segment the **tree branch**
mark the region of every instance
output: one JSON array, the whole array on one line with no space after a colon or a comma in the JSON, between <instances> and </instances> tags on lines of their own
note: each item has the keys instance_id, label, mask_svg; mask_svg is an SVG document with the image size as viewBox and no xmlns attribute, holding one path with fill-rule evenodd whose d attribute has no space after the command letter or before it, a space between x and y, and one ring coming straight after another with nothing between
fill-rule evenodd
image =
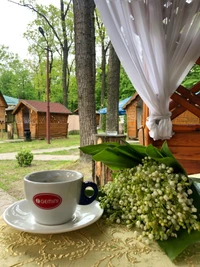
<instances>
[{"instance_id":1,"label":"tree branch","mask_svg":"<svg viewBox=\"0 0 200 267\"><path fill-rule=\"evenodd\" d=\"M58 41L61 47L63 48L63 44L60 38L55 30L55 29L51 23L50 23L48 19L44 14L39 11L38 10L37 8L30 4L26 4L23 0L23 3L19 3L12 0L8 0L8 1L18 5L21 6L25 7L35 12L44 19L52 30Z\"/></svg>"}]
</instances>

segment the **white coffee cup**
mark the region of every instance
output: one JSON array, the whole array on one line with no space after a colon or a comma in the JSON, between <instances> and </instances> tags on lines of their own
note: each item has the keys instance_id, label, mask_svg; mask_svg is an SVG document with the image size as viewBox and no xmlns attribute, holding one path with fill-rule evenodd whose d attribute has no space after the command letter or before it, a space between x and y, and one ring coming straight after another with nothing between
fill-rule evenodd
<instances>
[{"instance_id":1,"label":"white coffee cup","mask_svg":"<svg viewBox=\"0 0 200 267\"><path fill-rule=\"evenodd\" d=\"M78 204L83 205L87 205L93 202L96 198L98 193L98 189L96 184L92 182L83 182L83 176L80 172L69 170L50 170L46 171L34 172L29 174L24 177L24 189L25 195L30 211L33 215L37 223L48 225L56 225L65 223L73 218L73 215L75 212ZM85 196L85 189L92 186L94 193L91 197Z\"/></svg>"}]
</instances>

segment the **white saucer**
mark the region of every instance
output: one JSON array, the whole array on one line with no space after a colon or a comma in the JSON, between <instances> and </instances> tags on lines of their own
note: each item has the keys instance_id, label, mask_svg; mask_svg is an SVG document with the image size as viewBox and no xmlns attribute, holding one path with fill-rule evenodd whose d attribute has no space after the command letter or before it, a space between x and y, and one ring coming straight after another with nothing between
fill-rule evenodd
<instances>
[{"instance_id":1,"label":"white saucer","mask_svg":"<svg viewBox=\"0 0 200 267\"><path fill-rule=\"evenodd\" d=\"M21 201L16 202L10 206L4 211L3 216L4 221L9 225L14 228L20 230L31 233L44 234L51 234L67 232L77 230L87 226L97 221L103 214L103 210L100 206L98 201L94 201L94 202L88 205L78 205L77 209L71 221L64 224L51 226L39 224L37 223L28 208L27 201L22 199Z\"/></svg>"}]
</instances>

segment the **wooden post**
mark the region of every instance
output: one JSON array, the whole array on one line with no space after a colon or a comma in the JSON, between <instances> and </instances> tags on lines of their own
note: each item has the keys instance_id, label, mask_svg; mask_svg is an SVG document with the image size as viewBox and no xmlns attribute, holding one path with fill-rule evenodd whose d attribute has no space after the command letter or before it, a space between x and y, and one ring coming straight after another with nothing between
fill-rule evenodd
<instances>
[{"instance_id":1,"label":"wooden post","mask_svg":"<svg viewBox=\"0 0 200 267\"><path fill-rule=\"evenodd\" d=\"M143 102L143 116L144 132L144 145L146 146L151 143L151 140L149 134L149 130L146 125L146 121L149 115L149 110L146 104Z\"/></svg>"},{"instance_id":2,"label":"wooden post","mask_svg":"<svg viewBox=\"0 0 200 267\"><path fill-rule=\"evenodd\" d=\"M8 124L7 127L8 139L13 139L13 125L12 124Z\"/></svg>"},{"instance_id":3,"label":"wooden post","mask_svg":"<svg viewBox=\"0 0 200 267\"><path fill-rule=\"evenodd\" d=\"M4 126L4 120L2 119L0 119L1 129L1 137L3 140L3 127L4 129L3 124Z\"/></svg>"},{"instance_id":4,"label":"wooden post","mask_svg":"<svg viewBox=\"0 0 200 267\"><path fill-rule=\"evenodd\" d=\"M101 162L95 162L93 165L93 180L98 186L102 186L106 184L107 182L112 181L112 172L106 165ZM121 143L121 140L126 140L126 135L120 134L116 135L100 134L96 134L95 137L95 144L99 144L109 142L116 142Z\"/></svg>"}]
</instances>

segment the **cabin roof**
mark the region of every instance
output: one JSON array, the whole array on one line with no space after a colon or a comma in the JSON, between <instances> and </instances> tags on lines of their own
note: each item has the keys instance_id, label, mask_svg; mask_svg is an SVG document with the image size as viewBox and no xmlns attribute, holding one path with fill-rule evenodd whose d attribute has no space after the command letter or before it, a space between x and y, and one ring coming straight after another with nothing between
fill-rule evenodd
<instances>
[{"instance_id":1,"label":"cabin roof","mask_svg":"<svg viewBox=\"0 0 200 267\"><path fill-rule=\"evenodd\" d=\"M3 95L6 102L8 106L16 106L18 104L19 100L20 99L12 97L5 95Z\"/></svg>"},{"instance_id":2,"label":"cabin roof","mask_svg":"<svg viewBox=\"0 0 200 267\"><path fill-rule=\"evenodd\" d=\"M27 108L35 110L37 112L42 112L46 113L47 108L47 104L46 102L42 102L33 100L20 100L18 104L15 109L14 108L13 114L16 114L22 105L25 105ZM60 103L56 103L50 102L49 105L50 113L70 114L72 114L72 112L63 105Z\"/></svg>"},{"instance_id":3,"label":"cabin roof","mask_svg":"<svg viewBox=\"0 0 200 267\"><path fill-rule=\"evenodd\" d=\"M132 103L133 101L137 100L137 98L139 95L136 91L133 96L129 98L127 102L123 104L125 105L122 106L123 109L126 109L128 105Z\"/></svg>"}]
</instances>

